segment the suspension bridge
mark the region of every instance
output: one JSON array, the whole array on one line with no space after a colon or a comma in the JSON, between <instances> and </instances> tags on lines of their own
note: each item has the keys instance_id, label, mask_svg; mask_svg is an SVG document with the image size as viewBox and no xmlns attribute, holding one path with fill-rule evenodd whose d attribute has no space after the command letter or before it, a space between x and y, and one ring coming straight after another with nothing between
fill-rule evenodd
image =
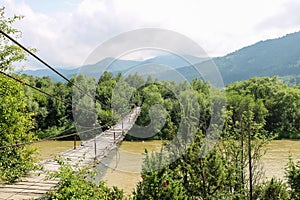
<instances>
[{"instance_id":1,"label":"suspension bridge","mask_svg":"<svg viewBox=\"0 0 300 200\"><path fill-rule=\"evenodd\" d=\"M76 148L68 150L64 152L60 153L61 157L71 164L80 163L79 167L80 165L93 166L98 163L114 149L116 148L119 143L123 140L125 136L132 127L141 111L140 107L136 107L120 121L109 129L105 131L91 139L83 142L84 143ZM28 176L24 177L18 183L4 185L0 185L0 200L38 199L45 195L47 191L51 190L58 182L60 180L47 180L46 177L47 171L56 171L59 169L59 165L55 159L53 159L42 161L39 164L43 166L43 170L30 173Z\"/></svg>"}]
</instances>

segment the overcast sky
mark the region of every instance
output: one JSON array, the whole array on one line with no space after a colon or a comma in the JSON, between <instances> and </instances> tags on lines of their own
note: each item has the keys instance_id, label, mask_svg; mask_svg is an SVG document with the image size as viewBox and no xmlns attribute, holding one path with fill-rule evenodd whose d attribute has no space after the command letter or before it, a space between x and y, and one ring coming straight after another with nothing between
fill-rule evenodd
<instances>
[{"instance_id":1,"label":"overcast sky","mask_svg":"<svg viewBox=\"0 0 300 200\"><path fill-rule=\"evenodd\" d=\"M7 15L16 14L25 15L24 19L16 25L23 33L22 43L38 49L38 54L50 64L56 67L63 68L78 66L82 65L89 54L98 46L105 41L123 32L141 28L157 28L168 29L183 34L198 43L211 57L224 55L262 40L276 38L300 30L300 0L294 0L182 0L178 1L173 0L62 0L2 0L0 5L5 6ZM32 61L28 64L31 68L40 66Z\"/></svg>"}]
</instances>

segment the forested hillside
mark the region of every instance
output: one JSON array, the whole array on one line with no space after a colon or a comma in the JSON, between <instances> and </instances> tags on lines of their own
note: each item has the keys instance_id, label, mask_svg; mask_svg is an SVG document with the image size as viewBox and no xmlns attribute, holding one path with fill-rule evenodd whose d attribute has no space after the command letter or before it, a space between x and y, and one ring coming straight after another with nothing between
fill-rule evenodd
<instances>
[{"instance_id":1,"label":"forested hillside","mask_svg":"<svg viewBox=\"0 0 300 200\"><path fill-rule=\"evenodd\" d=\"M259 42L255 44L241 49L235 52L229 54L223 57L214 58L214 60L221 73L225 83L231 83L236 81L245 80L257 76L267 76L271 77L276 75L289 82L293 84L300 84L300 45L299 47L300 39L300 32L295 33L289 34L281 38L268 40Z\"/></svg>"}]
</instances>

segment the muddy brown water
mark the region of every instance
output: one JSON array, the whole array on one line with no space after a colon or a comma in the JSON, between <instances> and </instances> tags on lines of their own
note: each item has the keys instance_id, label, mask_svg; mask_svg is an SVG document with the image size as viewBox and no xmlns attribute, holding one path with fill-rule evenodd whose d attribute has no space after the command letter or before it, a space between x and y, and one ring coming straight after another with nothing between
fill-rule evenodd
<instances>
[{"instance_id":1,"label":"muddy brown water","mask_svg":"<svg viewBox=\"0 0 300 200\"><path fill-rule=\"evenodd\" d=\"M156 141L134 142L123 141L117 150L99 164L101 171L103 171L101 178L110 186L117 186L125 190L126 193L131 193L134 189L136 185L141 179L140 175L141 165L144 158L145 147L149 152L154 151L159 151L163 141ZM288 161L290 154L296 160L300 160L300 140L276 140L267 145L267 153L264 155L262 160L264 165L265 175L268 178L275 177L283 179L284 177L284 169ZM47 141L45 142L38 143L34 145L38 148L40 153L39 158L42 159L47 159L60 152L73 148L73 141Z\"/></svg>"},{"instance_id":2,"label":"muddy brown water","mask_svg":"<svg viewBox=\"0 0 300 200\"><path fill-rule=\"evenodd\" d=\"M38 159L43 160L48 159L55 156L56 155L61 152L74 148L74 142L72 141L62 141L54 140L50 140L48 141L44 141L32 144L31 146L37 148L37 155ZM77 140L76 144L77 146L81 144Z\"/></svg>"},{"instance_id":3,"label":"muddy brown water","mask_svg":"<svg viewBox=\"0 0 300 200\"><path fill-rule=\"evenodd\" d=\"M300 160L300 140L275 140L270 142L267 146L267 151L265 155L263 156L262 161L264 165L265 175L268 178L276 177L282 179L284 179L284 174L285 170L284 170L289 160L289 156L292 156L295 161Z\"/></svg>"}]
</instances>

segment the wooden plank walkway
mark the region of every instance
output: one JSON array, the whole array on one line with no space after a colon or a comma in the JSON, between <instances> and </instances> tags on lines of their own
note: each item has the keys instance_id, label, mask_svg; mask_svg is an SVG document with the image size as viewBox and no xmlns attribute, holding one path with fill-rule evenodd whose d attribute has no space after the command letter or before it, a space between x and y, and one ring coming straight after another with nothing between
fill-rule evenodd
<instances>
[{"instance_id":1,"label":"wooden plank walkway","mask_svg":"<svg viewBox=\"0 0 300 200\"><path fill-rule=\"evenodd\" d=\"M124 117L122 121L118 122L115 126L104 132L99 135L93 139L83 142L83 144L75 149L71 149L60 154L62 157L67 159L69 163L75 164L80 160L82 160L81 164L93 166L94 162L100 162L102 158L109 154L110 151L117 147L118 143L122 141L127 133L133 126L140 112L140 107L137 107L129 114ZM29 176L25 177L19 182L12 184L8 185L0 185L0 200L9 200L32 199L37 199L41 197L48 191L57 184L58 181L49 180L45 180L46 175L44 171L39 171L35 172L32 172ZM56 161L52 159L53 160L44 161L40 163L44 168L44 170L57 171L59 167ZM96 147L96 158L95 155L95 145Z\"/></svg>"}]
</instances>

